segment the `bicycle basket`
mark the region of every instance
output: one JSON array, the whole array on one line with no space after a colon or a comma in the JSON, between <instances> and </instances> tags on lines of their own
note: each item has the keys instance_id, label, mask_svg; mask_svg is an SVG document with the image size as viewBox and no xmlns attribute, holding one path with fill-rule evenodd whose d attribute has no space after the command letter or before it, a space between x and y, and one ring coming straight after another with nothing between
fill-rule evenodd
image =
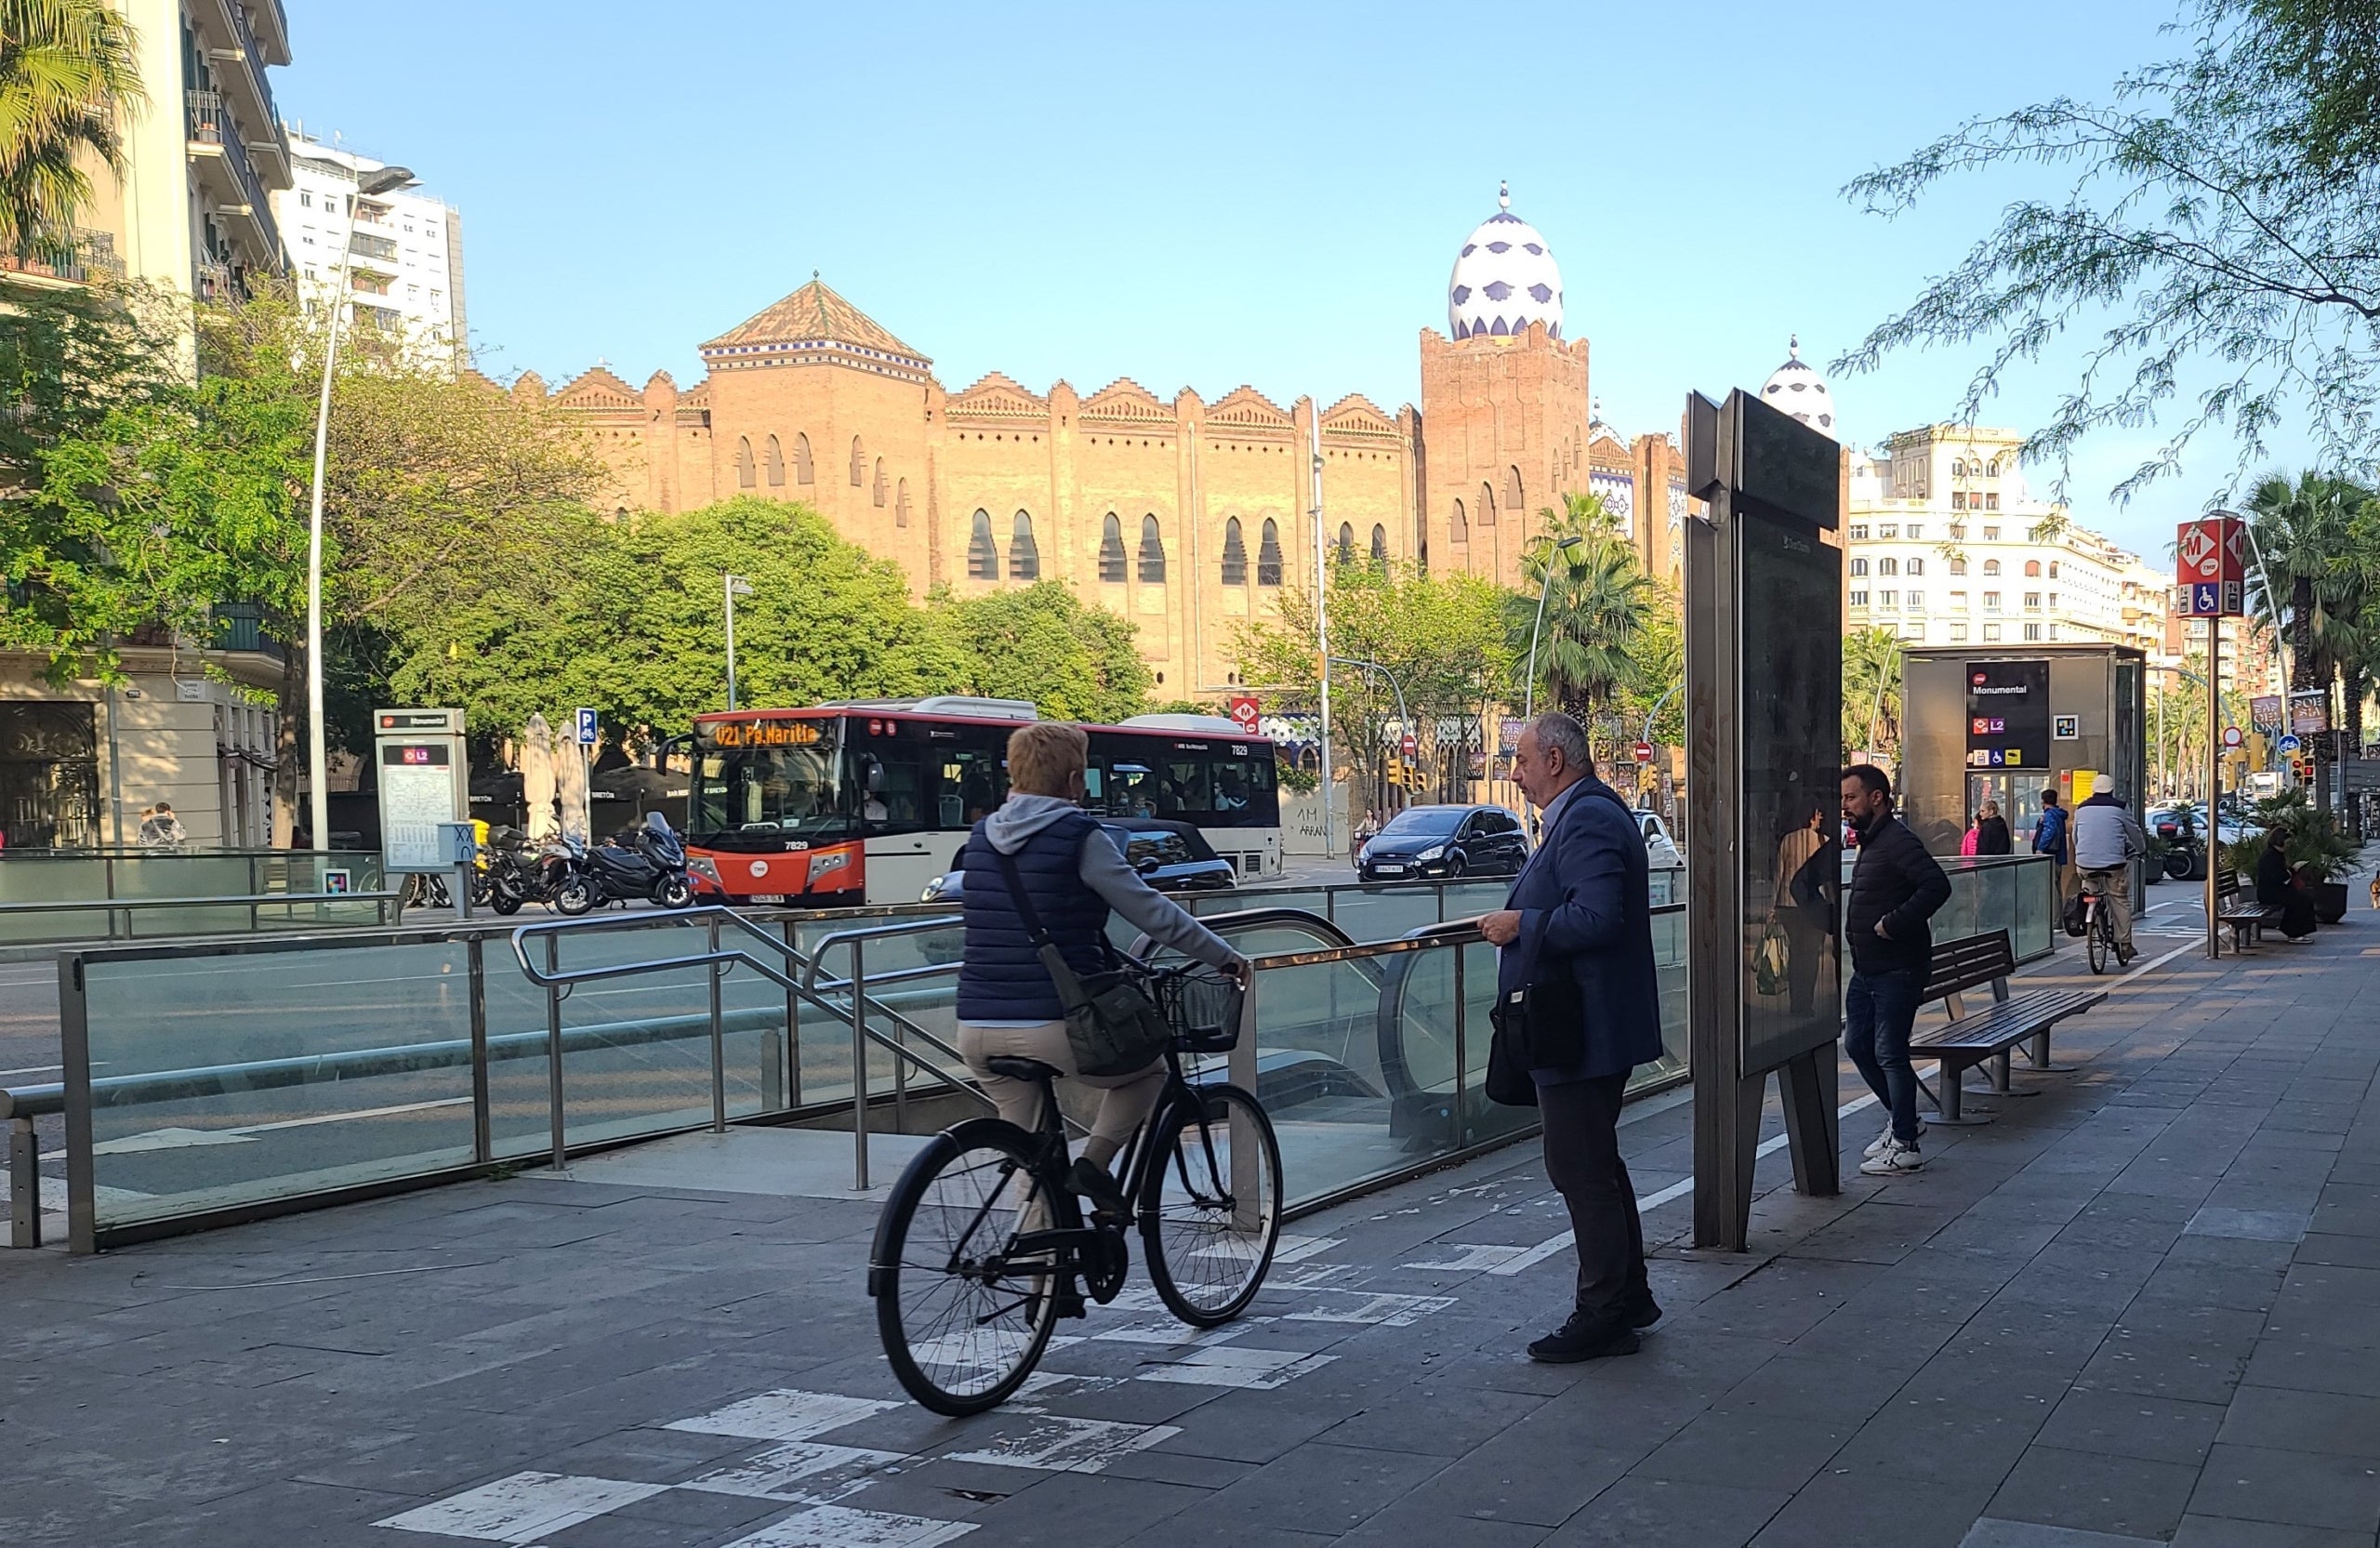
<instances>
[{"instance_id":1,"label":"bicycle basket","mask_svg":"<svg viewBox=\"0 0 2380 1548\"><path fill-rule=\"evenodd\" d=\"M1231 1052L1238 1041L1244 992L1233 977L1217 970L1199 965L1161 978L1158 985L1160 1008L1174 1034L1178 1050L1192 1053L1220 1053Z\"/></svg>"}]
</instances>

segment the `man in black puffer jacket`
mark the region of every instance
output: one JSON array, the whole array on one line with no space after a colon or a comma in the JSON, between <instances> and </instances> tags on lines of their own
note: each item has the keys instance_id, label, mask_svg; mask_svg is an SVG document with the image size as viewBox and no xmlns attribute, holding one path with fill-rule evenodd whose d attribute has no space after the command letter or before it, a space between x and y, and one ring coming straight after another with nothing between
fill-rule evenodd
<instances>
[{"instance_id":1,"label":"man in black puffer jacket","mask_svg":"<svg viewBox=\"0 0 2380 1548\"><path fill-rule=\"evenodd\" d=\"M1858 859L1849 887L1843 939L1852 957L1854 972L1846 993L1844 1043L1846 1052L1889 1115L1883 1132L1869 1147L1860 1171L1869 1175L1896 1175L1923 1168L1915 1099L1916 1082L1909 1053L1911 1033L1930 970L1932 944L1928 920L1950 896L1950 886L1942 869L1913 832L1895 817L1890 778L1873 764L1845 767L1841 776L1842 814L1858 833Z\"/></svg>"}]
</instances>

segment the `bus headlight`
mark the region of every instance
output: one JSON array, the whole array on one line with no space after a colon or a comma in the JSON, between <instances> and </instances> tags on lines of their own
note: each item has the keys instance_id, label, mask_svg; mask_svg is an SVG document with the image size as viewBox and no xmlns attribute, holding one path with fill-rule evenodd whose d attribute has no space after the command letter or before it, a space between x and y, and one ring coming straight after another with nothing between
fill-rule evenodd
<instances>
[{"instance_id":1,"label":"bus headlight","mask_svg":"<svg viewBox=\"0 0 2380 1548\"><path fill-rule=\"evenodd\" d=\"M688 858L687 868L696 877L708 883L711 887L724 891L716 865L707 855L696 854Z\"/></svg>"},{"instance_id":2,"label":"bus headlight","mask_svg":"<svg viewBox=\"0 0 2380 1548\"><path fill-rule=\"evenodd\" d=\"M810 890L816 890L819 879L848 865L850 858L849 851L813 853L809 859L808 882Z\"/></svg>"}]
</instances>

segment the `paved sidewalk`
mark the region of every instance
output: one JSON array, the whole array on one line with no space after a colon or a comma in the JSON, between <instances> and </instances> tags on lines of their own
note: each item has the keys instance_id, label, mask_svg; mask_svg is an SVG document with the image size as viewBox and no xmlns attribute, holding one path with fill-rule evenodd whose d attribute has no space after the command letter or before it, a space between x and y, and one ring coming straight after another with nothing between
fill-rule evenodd
<instances>
[{"instance_id":1,"label":"paved sidewalk","mask_svg":"<svg viewBox=\"0 0 2380 1548\"><path fill-rule=\"evenodd\" d=\"M1252 1317L1192 1342L1136 1286L1050 1354L1046 1381L1004 1412L953 1423L906 1406L881 1364L861 1275L875 1207L859 1201L615 1185L524 1175L83 1259L0 1253L0 1542L453 1547L475 1540L578 1548L925 1548L932 1544L1410 1544L1975 1548L2374 1548L2380 1510L2380 953L2358 925L2211 966L2188 952L2144 970L2057 1039L2065 1073L1982 1128L1933 1131L1928 1171L1816 1200L1771 1190L1756 1208L1754 1251L1735 1257L1662 1247L1653 1271L1669 1319L1636 1357L1563 1369L1529 1365L1518 1346L1559 1318L1570 1259L1544 1249L1565 1224L1528 1147L1302 1221ZM1688 1107L1659 1101L1633 1109L1623 1141L1648 1197L1685 1173ZM1688 1227L1685 1197L1654 1208L1647 1231L1673 1244ZM1846 1155L1873 1134L1871 1108L1845 1118Z\"/></svg>"}]
</instances>

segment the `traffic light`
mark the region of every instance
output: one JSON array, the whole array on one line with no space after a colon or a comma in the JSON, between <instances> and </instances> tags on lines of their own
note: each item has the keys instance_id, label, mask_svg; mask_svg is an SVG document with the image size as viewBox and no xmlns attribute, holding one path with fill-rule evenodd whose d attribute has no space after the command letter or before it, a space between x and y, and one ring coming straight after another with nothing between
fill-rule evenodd
<instances>
[{"instance_id":1,"label":"traffic light","mask_svg":"<svg viewBox=\"0 0 2380 1548\"><path fill-rule=\"evenodd\" d=\"M1384 780L1386 784L1395 787L1403 787L1406 783L1406 767L1401 758L1392 755L1385 761Z\"/></svg>"}]
</instances>

